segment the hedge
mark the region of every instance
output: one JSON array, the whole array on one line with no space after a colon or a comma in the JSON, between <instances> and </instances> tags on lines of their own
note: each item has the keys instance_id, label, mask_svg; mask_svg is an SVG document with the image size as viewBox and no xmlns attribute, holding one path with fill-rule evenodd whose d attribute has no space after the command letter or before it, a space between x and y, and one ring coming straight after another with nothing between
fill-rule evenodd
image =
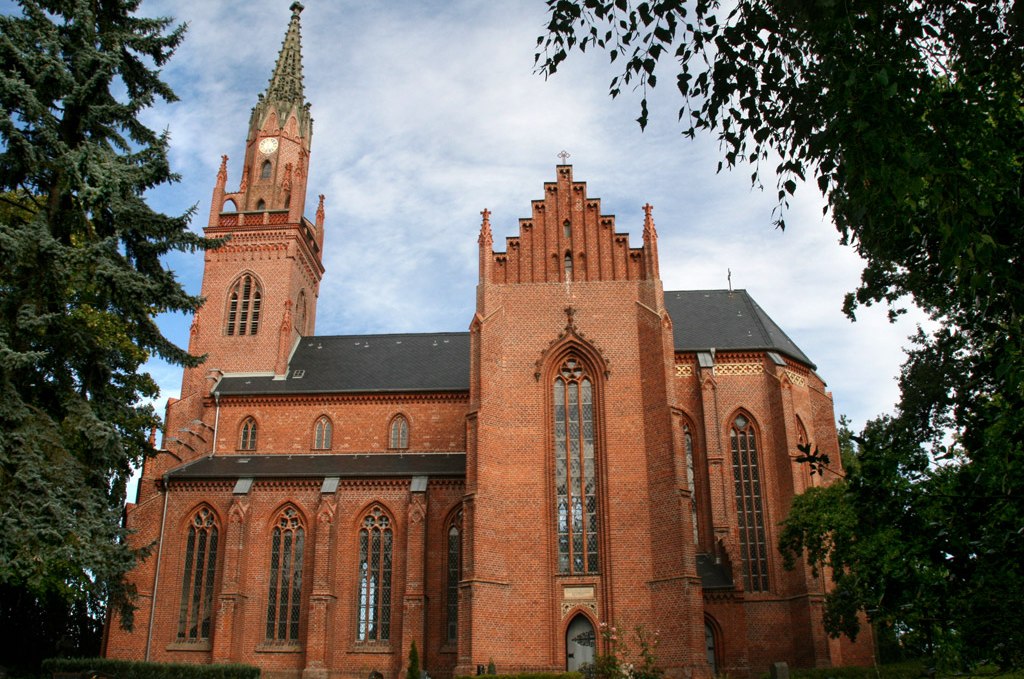
<instances>
[{"instance_id":1,"label":"hedge","mask_svg":"<svg viewBox=\"0 0 1024 679\"><path fill-rule=\"evenodd\" d=\"M583 679L583 675L578 672L521 672L523 673L501 674L493 674L481 675L488 679ZM455 679L476 679L476 676L466 675L461 676L456 676Z\"/></svg>"},{"instance_id":2,"label":"hedge","mask_svg":"<svg viewBox=\"0 0 1024 679\"><path fill-rule=\"evenodd\" d=\"M259 668L240 664L192 664L131 661L102 658L51 658L43 661L42 666L44 675L69 674L81 674L85 672L93 672L122 679L178 679L183 676L192 679L257 679L261 676Z\"/></svg>"}]
</instances>

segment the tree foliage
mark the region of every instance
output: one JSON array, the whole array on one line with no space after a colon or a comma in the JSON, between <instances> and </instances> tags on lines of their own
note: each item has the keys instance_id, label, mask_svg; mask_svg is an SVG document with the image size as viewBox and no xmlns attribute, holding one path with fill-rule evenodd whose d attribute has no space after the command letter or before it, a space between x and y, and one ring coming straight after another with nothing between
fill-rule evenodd
<instances>
[{"instance_id":1,"label":"tree foliage","mask_svg":"<svg viewBox=\"0 0 1024 679\"><path fill-rule=\"evenodd\" d=\"M168 138L145 127L137 116L157 99L175 99L158 73L183 37L184 26L174 27L170 20L137 17L137 0L21 0L20 12L0 17L0 247L0 585L22 591L25 600L48 601L53 595L86 603L93 612L107 600L122 607L131 602L123 577L141 554L128 546L121 519L131 467L152 451L148 438L159 418L146 400L157 396L156 382L139 368L154 353L173 363L191 365L197 360L162 336L153 318L160 312L193 312L200 300L186 293L160 259L170 251L192 251L210 244L188 230L188 216L166 216L148 207L144 192L175 179L167 160Z\"/></svg>"},{"instance_id":2,"label":"tree foliage","mask_svg":"<svg viewBox=\"0 0 1024 679\"><path fill-rule=\"evenodd\" d=\"M720 168L750 167L755 185L766 172L776 176L779 203L775 221L782 228L788 199L804 181L815 184L840 235L866 261L859 286L846 297L844 308L852 318L860 305L886 304L894 317L912 302L930 315L936 330L915 336L900 378L902 395L896 412L869 425L849 479L796 501L782 546L794 556L802 550L829 565L837 586L828 599L827 621L831 632L856 630L856 611L925 638L928 648L951 662L994 660L1008 666L1024 664L1024 620L1013 609L1024 591L1019 567L1024 555L1024 301L1024 1L902 0L737 0L723 7L712 0L548 0L549 24L538 42L540 71L552 75L573 50L604 49L623 69L610 85L613 97L629 86L642 91L640 126L647 123L646 93L666 68L674 70L684 135L717 134L723 156Z\"/></svg>"}]
</instances>

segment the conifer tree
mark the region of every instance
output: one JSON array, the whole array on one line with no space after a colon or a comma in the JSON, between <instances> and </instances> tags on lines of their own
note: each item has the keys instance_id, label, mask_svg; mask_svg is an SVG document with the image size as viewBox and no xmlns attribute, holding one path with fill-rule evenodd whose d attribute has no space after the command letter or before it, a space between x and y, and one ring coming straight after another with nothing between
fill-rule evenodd
<instances>
[{"instance_id":1,"label":"conifer tree","mask_svg":"<svg viewBox=\"0 0 1024 679\"><path fill-rule=\"evenodd\" d=\"M193 365L198 361L164 337L153 319L161 312L193 312L201 301L185 291L161 259L167 252L201 250L211 243L188 230L189 214L169 217L148 207L143 193L176 179L167 162L168 138L143 126L138 114L158 98L172 102L176 97L158 74L184 36L184 28L168 20L139 17L137 0L19 0L20 13L0 17L0 249L0 588L25 600L50 601L55 594L67 601L84 601L96 613L107 602L127 612L132 598L123 577L141 555L128 545L121 519L131 467L153 450L148 437L160 420L148 401L158 394L156 383L142 368L153 354L178 365Z\"/></svg>"}]
</instances>

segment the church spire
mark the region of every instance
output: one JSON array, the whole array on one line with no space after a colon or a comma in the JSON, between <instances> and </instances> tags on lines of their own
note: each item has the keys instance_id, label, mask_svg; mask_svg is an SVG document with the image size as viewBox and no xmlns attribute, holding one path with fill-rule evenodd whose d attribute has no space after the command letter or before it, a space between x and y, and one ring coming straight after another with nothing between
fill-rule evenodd
<instances>
[{"instance_id":1,"label":"church spire","mask_svg":"<svg viewBox=\"0 0 1024 679\"><path fill-rule=\"evenodd\" d=\"M250 121L249 140L254 139L262 130L265 135L268 131L264 128L271 115L276 115L277 129L284 129L290 116L294 114L297 126L294 135L308 139L311 135L311 120L309 112L309 103L305 101L301 48L300 14L305 7L297 0L290 7L292 13L279 54L265 93L259 95L257 104L253 109Z\"/></svg>"},{"instance_id":2,"label":"church spire","mask_svg":"<svg viewBox=\"0 0 1024 679\"><path fill-rule=\"evenodd\" d=\"M301 3L296 1L290 7L292 14L280 52L265 97L270 102L295 105L300 107L305 103L303 89L303 78L301 54L300 16L304 7Z\"/></svg>"}]
</instances>

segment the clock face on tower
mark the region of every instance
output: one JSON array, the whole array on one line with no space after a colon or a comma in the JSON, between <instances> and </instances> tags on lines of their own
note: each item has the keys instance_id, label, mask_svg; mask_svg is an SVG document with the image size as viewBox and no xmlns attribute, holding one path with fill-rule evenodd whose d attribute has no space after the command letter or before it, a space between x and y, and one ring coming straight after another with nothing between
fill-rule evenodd
<instances>
[{"instance_id":1,"label":"clock face on tower","mask_svg":"<svg viewBox=\"0 0 1024 679\"><path fill-rule=\"evenodd\" d=\"M268 137L261 140L259 144L259 151L265 155L269 155L275 152L278 147L278 140L272 137Z\"/></svg>"}]
</instances>

